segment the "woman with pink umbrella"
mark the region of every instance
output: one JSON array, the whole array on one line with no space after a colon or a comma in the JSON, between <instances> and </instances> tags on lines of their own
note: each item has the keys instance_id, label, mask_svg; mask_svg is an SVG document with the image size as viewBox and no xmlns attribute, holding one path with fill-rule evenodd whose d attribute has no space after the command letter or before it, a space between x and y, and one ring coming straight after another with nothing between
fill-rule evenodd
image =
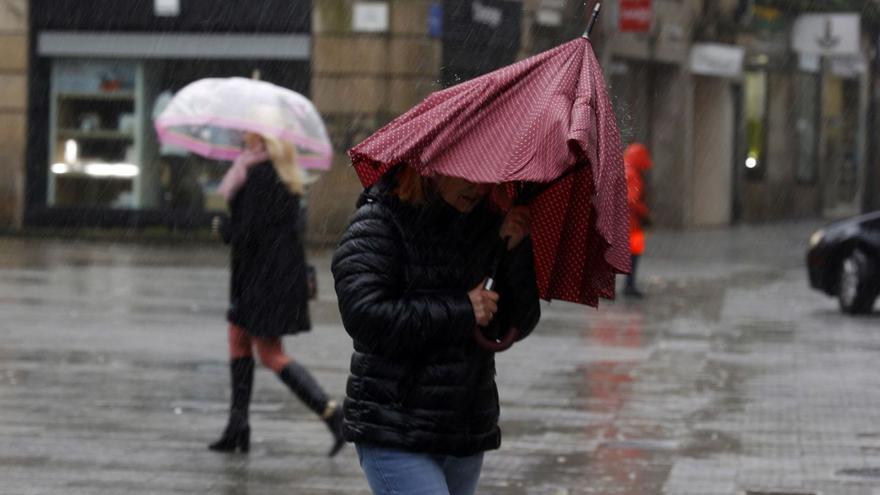
<instances>
[{"instance_id":1,"label":"woman with pink umbrella","mask_svg":"<svg viewBox=\"0 0 880 495\"><path fill-rule=\"evenodd\" d=\"M414 493L436 495L470 495L476 491L484 452L500 447L499 400L494 378L494 354L530 334L540 317L539 297L596 305L600 297L614 297L614 275L629 271L626 214L626 190L618 131L598 63L588 39L578 39L510 66L435 93L349 151L354 168L366 190L333 259L332 267L343 323L354 347L344 407L343 435L355 445L373 494Z\"/></svg>"}]
</instances>

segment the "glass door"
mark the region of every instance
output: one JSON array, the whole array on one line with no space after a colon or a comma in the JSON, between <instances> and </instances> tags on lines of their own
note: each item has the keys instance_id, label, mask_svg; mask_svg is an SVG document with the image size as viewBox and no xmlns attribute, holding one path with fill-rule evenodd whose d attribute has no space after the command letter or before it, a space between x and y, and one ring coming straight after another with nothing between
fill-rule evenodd
<instances>
[{"instance_id":1,"label":"glass door","mask_svg":"<svg viewBox=\"0 0 880 495\"><path fill-rule=\"evenodd\" d=\"M852 215L859 211L860 144L857 138L860 132L860 79L832 77L826 77L822 106L825 136L822 165L823 215L829 218L836 218Z\"/></svg>"}]
</instances>

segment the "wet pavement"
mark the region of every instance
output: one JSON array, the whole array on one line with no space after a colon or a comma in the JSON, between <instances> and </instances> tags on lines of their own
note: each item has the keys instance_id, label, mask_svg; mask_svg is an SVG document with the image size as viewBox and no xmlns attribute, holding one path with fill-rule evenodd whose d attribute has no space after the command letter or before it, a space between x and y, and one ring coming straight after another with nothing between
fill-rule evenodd
<instances>
[{"instance_id":1,"label":"wet pavement","mask_svg":"<svg viewBox=\"0 0 880 495\"><path fill-rule=\"evenodd\" d=\"M479 494L671 494L806 493L880 495L880 383L876 372L880 346L879 318L840 316L835 302L808 289L802 262L805 242L816 223L683 232L663 232L651 237L641 273L648 298L604 304L599 311L557 302L545 306L539 330L498 359L504 437L501 449L487 455ZM240 495L368 493L351 446L332 461L323 456L331 441L325 429L268 371L258 370L252 410L252 449L249 455L220 455L205 450L224 425L228 390L225 333L226 252L218 245L163 246L7 238L0 241L0 494L128 495L202 493ZM320 273L320 297L313 307L314 331L284 340L289 352L312 370L325 387L337 396L343 392L351 343L340 325L328 271L329 250L311 253Z\"/></svg>"}]
</instances>

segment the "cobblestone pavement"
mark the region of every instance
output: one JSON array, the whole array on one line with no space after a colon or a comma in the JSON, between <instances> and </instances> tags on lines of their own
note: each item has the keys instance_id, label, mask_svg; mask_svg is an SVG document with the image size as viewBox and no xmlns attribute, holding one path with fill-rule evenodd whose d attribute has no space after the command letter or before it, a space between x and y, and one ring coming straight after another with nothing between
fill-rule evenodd
<instances>
[{"instance_id":1,"label":"cobblestone pavement","mask_svg":"<svg viewBox=\"0 0 880 495\"><path fill-rule=\"evenodd\" d=\"M653 235L641 274L648 298L603 304L598 311L557 302L545 306L542 322L533 336L498 357L504 438L501 449L487 455L479 494L670 494L805 493L880 495L880 382L876 375L880 330L877 317L851 318L840 315L834 302L808 289L803 266L804 241L816 224L794 224ZM258 371L252 411L253 445L250 455L219 455L205 450L224 425L228 393L225 333L226 252L220 247L200 245L163 246L6 238L0 244L0 494L126 495L202 493L240 495L368 493L352 447L330 461L323 455L331 442L325 429L267 370ZM311 253L320 273L320 298L313 306L314 331L285 340L288 351L313 371L321 383L338 397L343 392L351 343L340 324L328 271L329 250Z\"/></svg>"}]
</instances>

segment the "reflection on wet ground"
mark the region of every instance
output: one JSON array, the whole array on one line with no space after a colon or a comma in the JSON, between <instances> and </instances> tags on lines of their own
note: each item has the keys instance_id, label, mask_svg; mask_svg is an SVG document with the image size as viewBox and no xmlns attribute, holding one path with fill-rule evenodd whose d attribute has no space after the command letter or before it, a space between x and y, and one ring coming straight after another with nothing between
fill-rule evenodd
<instances>
[{"instance_id":1,"label":"reflection on wet ground","mask_svg":"<svg viewBox=\"0 0 880 495\"><path fill-rule=\"evenodd\" d=\"M877 318L846 318L837 313L834 303L808 290L800 261L803 242L813 225L656 234L642 273L648 299L604 304L599 311L558 302L547 304L539 331L498 358L504 438L501 450L487 455L480 494L733 494L741 491L872 495L880 484L880 391L874 370L880 346ZM227 283L225 251L208 245L169 246L5 239L0 240L0 439L0 473L5 493L82 494L156 493L287 494L368 493L351 447L335 460L323 458L329 440L323 426L266 371L258 372L252 415L254 442L249 456L220 456L204 449L225 422L227 388L223 315ZM284 341L288 351L316 372L318 379L339 396L344 386L351 344L340 325L328 271L329 251L311 253L320 273L319 299L312 307L315 330Z\"/></svg>"}]
</instances>

